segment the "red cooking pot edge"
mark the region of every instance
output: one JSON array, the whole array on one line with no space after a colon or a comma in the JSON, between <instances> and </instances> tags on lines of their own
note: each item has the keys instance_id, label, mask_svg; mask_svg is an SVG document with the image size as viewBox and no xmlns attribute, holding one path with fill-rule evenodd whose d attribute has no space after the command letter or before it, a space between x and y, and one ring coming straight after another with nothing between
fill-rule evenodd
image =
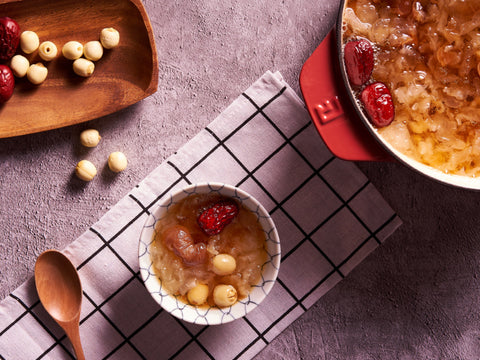
<instances>
[{"instance_id":1,"label":"red cooking pot edge","mask_svg":"<svg viewBox=\"0 0 480 360\"><path fill-rule=\"evenodd\" d=\"M328 33L326 37L303 65L300 75L300 85L307 109L317 130L332 153L341 159L353 161L398 161L440 183L471 190L480 190L480 177L471 177L445 173L409 158L385 144L369 121L355 97L353 92L348 83L348 78L342 56L342 42L341 36L335 36L341 33L345 0L341 1L336 27Z\"/></svg>"},{"instance_id":2,"label":"red cooking pot edge","mask_svg":"<svg viewBox=\"0 0 480 360\"><path fill-rule=\"evenodd\" d=\"M355 161L396 161L392 157L370 132L360 118L350 99L339 64L339 57L336 38L333 28L304 64L301 71L299 80L302 93L306 106L316 128L326 145L332 153L341 159Z\"/></svg>"}]
</instances>

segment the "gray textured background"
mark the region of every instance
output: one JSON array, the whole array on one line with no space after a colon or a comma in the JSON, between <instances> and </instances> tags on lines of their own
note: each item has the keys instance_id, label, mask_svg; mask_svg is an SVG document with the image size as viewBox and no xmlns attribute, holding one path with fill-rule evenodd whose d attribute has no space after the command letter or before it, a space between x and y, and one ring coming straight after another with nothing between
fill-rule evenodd
<instances>
[{"instance_id":1,"label":"gray textured background","mask_svg":"<svg viewBox=\"0 0 480 360\"><path fill-rule=\"evenodd\" d=\"M32 274L36 257L47 248L63 248L86 230L153 169L217 116L221 111L266 70L279 70L291 86L299 93L298 78L302 65L334 24L339 0L308 1L304 0L269 1L259 0L250 2L199 0L164 1L143 0L154 29L160 65L159 88L156 94L125 110L84 124L38 134L0 140L0 299L5 297ZM476 220L480 193L456 189L435 183L398 164L390 163L361 163L360 167L404 221L404 225L381 247L258 355L258 359L282 358L295 359L478 359L480 352L479 283L480 223ZM76 163L85 156L99 164L99 176L91 183L85 184L74 177L73 172ZM128 170L116 176L103 167L110 151L122 150L130 160ZM87 151L78 144L80 130L91 126L98 129L104 138L96 149Z\"/></svg>"}]
</instances>

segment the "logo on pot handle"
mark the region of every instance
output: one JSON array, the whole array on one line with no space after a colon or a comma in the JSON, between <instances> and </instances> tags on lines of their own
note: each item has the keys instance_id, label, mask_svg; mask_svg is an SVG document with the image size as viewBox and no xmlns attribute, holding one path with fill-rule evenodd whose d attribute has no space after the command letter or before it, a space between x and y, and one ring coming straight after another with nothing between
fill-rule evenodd
<instances>
[{"instance_id":1,"label":"logo on pot handle","mask_svg":"<svg viewBox=\"0 0 480 360\"><path fill-rule=\"evenodd\" d=\"M340 104L340 101L337 95L335 97L328 99L324 99L318 104L314 108L315 112L322 123L325 124L343 116L344 114L343 110Z\"/></svg>"}]
</instances>

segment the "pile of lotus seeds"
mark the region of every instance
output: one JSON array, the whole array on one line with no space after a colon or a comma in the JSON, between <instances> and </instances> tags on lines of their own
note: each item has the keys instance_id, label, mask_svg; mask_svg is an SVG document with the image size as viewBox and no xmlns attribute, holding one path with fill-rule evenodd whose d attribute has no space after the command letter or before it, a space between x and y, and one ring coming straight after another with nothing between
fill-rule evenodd
<instances>
[{"instance_id":1,"label":"pile of lotus seeds","mask_svg":"<svg viewBox=\"0 0 480 360\"><path fill-rule=\"evenodd\" d=\"M103 55L103 49L111 49L118 46L120 37L119 32L113 28L103 28L100 34L100 40L90 41L83 45L77 41L68 41L62 48L62 55L69 60L73 60L73 71L78 75L84 77L88 77L92 75L95 68L94 61L100 60ZM30 64L29 60L24 55L16 54L11 60L10 67L14 75L19 78L26 76L31 83L38 85L44 82L48 74L48 69L41 63ZM57 47L52 41L45 41L40 43L38 35L33 31L26 30L20 36L20 47L25 54L30 54L38 49L38 53L41 59L47 62L51 61L56 58L58 53Z\"/></svg>"},{"instance_id":2,"label":"pile of lotus seeds","mask_svg":"<svg viewBox=\"0 0 480 360\"><path fill-rule=\"evenodd\" d=\"M78 178L85 181L91 181L97 175L97 170L94 164L88 160L82 160L76 165L75 172ZM126 169L127 165L127 160L126 156L121 152L117 151L111 153L108 158L108 166L110 170L116 173L120 172ZM83 131L80 135L80 141L83 146L91 148L97 146L100 141L101 137L97 129L88 129Z\"/></svg>"}]
</instances>

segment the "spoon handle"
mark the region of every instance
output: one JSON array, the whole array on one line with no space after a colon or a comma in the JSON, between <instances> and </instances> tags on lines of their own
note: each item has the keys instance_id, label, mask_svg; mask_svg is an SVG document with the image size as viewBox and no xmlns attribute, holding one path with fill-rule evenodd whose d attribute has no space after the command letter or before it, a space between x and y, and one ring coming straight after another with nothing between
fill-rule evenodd
<instances>
[{"instance_id":1,"label":"spoon handle","mask_svg":"<svg viewBox=\"0 0 480 360\"><path fill-rule=\"evenodd\" d=\"M79 329L78 322L75 324L69 324L63 328L72 345L74 349L77 360L85 360L85 358L81 342Z\"/></svg>"}]
</instances>

